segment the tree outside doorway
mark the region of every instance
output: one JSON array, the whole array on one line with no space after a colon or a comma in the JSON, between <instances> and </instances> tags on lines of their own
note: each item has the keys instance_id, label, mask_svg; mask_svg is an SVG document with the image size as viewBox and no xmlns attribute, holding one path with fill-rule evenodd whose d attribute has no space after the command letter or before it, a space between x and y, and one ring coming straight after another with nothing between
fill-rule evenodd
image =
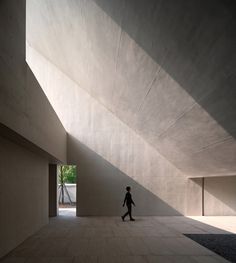
<instances>
[{"instance_id":1,"label":"tree outside doorway","mask_svg":"<svg viewBox=\"0 0 236 263\"><path fill-rule=\"evenodd\" d=\"M74 207L76 206L76 183L77 179L76 172L76 166L74 165L61 165L60 167L59 165L58 188L58 194L59 208Z\"/></svg>"}]
</instances>

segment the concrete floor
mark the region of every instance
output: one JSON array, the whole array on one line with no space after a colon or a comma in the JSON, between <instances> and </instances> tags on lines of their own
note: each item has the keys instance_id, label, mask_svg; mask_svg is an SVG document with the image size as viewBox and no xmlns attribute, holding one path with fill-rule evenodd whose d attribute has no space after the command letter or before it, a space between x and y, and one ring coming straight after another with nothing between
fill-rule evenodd
<instances>
[{"instance_id":1,"label":"concrete floor","mask_svg":"<svg viewBox=\"0 0 236 263\"><path fill-rule=\"evenodd\" d=\"M29 238L4 258L0 262L14 262L18 263L27 262L48 262L71 263L84 262L88 263L93 262L119 262L140 263L144 262L148 263L157 262L165 263L178 262L189 263L193 262L206 263L229 262L184 236L183 233L236 233L236 217L137 217L135 222L127 221L123 223L119 217L75 217L75 209L64 209L60 211L60 216L51 219L49 224L44 227L38 232Z\"/></svg>"}]
</instances>

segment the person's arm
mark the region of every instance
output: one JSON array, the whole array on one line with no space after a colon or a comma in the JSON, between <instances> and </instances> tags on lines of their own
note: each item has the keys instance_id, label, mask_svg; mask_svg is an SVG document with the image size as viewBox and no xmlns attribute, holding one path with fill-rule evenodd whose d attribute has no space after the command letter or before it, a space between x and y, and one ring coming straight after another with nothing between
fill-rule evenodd
<instances>
[{"instance_id":1,"label":"person's arm","mask_svg":"<svg viewBox=\"0 0 236 263\"><path fill-rule=\"evenodd\" d=\"M127 197L127 195L126 193L125 198L123 203L123 207L125 205Z\"/></svg>"}]
</instances>

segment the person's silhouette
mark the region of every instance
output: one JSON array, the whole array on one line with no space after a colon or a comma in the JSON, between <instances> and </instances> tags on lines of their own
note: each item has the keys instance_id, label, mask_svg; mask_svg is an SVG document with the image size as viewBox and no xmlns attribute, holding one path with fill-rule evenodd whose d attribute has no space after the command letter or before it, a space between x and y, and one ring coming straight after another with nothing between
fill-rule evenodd
<instances>
[{"instance_id":1,"label":"person's silhouette","mask_svg":"<svg viewBox=\"0 0 236 263\"><path fill-rule=\"evenodd\" d=\"M124 207L125 203L128 209L128 211L122 216L121 217L124 222L125 217L128 215L129 215L130 219L130 221L135 221L134 217L133 219L132 216L132 203L135 207L135 204L133 200L132 199L131 192L130 194L131 188L132 187L128 186L126 188L127 192L125 196L125 197L123 204Z\"/></svg>"}]
</instances>

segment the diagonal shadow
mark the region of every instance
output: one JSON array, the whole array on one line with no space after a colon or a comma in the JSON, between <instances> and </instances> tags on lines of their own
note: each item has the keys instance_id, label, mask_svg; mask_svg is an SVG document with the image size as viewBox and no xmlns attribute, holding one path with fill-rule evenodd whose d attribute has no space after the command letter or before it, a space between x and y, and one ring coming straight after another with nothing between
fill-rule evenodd
<instances>
[{"instance_id":1,"label":"diagonal shadow","mask_svg":"<svg viewBox=\"0 0 236 263\"><path fill-rule=\"evenodd\" d=\"M134 216L149 216L158 215L158 221L166 226L170 232L170 236L175 235L183 235L190 236L202 235L203 238L210 236L219 236L220 238L224 236L231 236L231 232L192 218L181 216L181 214L172 207L131 178L115 167L99 155L72 136L73 135L68 134L68 155L67 153L68 163L77 165L77 199L77 216L121 216L124 212L121 206L123 200L124 188L129 184L132 188L132 194L137 206L133 211ZM210 247L207 247L217 253L219 253ZM138 217L137 220L139 221L144 219ZM222 256L226 255L220 254Z\"/></svg>"},{"instance_id":2,"label":"diagonal shadow","mask_svg":"<svg viewBox=\"0 0 236 263\"><path fill-rule=\"evenodd\" d=\"M181 215L180 213L158 197L107 161L95 152L80 142L74 137L68 134L67 142L68 148L67 147L68 155L67 153L68 163L72 163L77 165L77 176L78 180L77 185L78 185L77 192L77 216L90 215L104 215L108 216L121 215L125 210L122 206L125 193L125 187L129 184L132 188L132 192L136 205L134 212L135 215Z\"/></svg>"},{"instance_id":3,"label":"diagonal shadow","mask_svg":"<svg viewBox=\"0 0 236 263\"><path fill-rule=\"evenodd\" d=\"M236 81L236 52L234 52L236 40L235 29L236 25L235 4L231 1L214 1L208 0L203 3L200 1L161 1L151 0L147 1L137 0L126 1L114 0L92 0L103 10L159 65L199 104L235 139L236 133L236 91L235 87Z\"/></svg>"},{"instance_id":4,"label":"diagonal shadow","mask_svg":"<svg viewBox=\"0 0 236 263\"><path fill-rule=\"evenodd\" d=\"M215 206L214 210L215 208L214 214L223 215L227 213L224 213L224 209L226 209L228 215L235 215L236 207L235 198L235 194L236 176L228 176L224 177L218 176L216 177L208 177L204 178L204 205L203 203L204 209L204 213L207 217L207 215L212 215L209 213L211 210L212 205L211 198L211 196L209 201L209 195L212 196L223 204L223 207L219 202L217 209ZM192 178L188 179L190 180L196 184L201 188L202 188L202 180L198 180L201 178ZM231 211L232 209L231 214L229 212L229 208Z\"/></svg>"}]
</instances>

